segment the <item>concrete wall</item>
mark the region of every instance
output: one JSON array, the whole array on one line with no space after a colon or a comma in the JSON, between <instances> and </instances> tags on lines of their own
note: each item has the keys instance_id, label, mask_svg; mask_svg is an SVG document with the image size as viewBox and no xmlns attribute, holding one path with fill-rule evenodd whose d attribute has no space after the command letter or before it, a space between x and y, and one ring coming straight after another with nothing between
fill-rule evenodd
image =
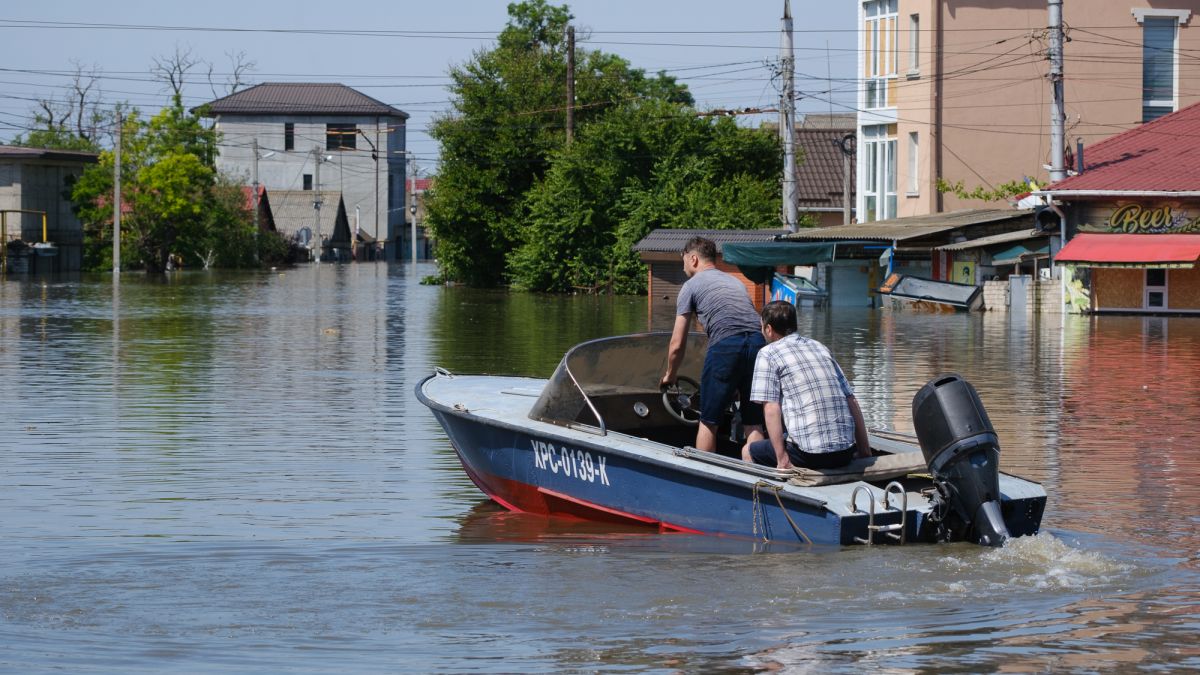
<instances>
[{"instance_id":1,"label":"concrete wall","mask_svg":"<svg viewBox=\"0 0 1200 675\"><path fill-rule=\"evenodd\" d=\"M78 271L81 266L83 235L82 225L73 212L66 192L68 184L82 174L85 165L44 160L25 160L0 165L0 209L20 209L46 212L46 240L56 245L58 252L52 259L38 261L38 271ZM43 241L42 217L38 214L24 213L11 213L6 216L7 235L10 241L18 238L30 244Z\"/></svg>"},{"instance_id":2,"label":"concrete wall","mask_svg":"<svg viewBox=\"0 0 1200 675\"><path fill-rule=\"evenodd\" d=\"M1036 278L1026 289L1025 305L1027 314L1037 313L1042 314L1060 314L1065 311L1062 299L1062 287L1059 279ZM1010 285L1008 280L989 281L983 283L984 310L991 312L1008 312L1010 304Z\"/></svg>"},{"instance_id":3,"label":"concrete wall","mask_svg":"<svg viewBox=\"0 0 1200 675\"><path fill-rule=\"evenodd\" d=\"M260 183L268 190L303 190L305 173L313 176L313 189L342 191L352 228L356 206L358 207L361 227L370 234L386 240L391 233L403 233L405 218L404 206L405 164L403 119L370 116L348 117L222 116L215 127L222 133L217 169L247 184L251 183L254 165L253 142L256 138L259 145L258 174ZM354 149L326 150L326 123L355 123L365 136L357 135ZM294 124L294 150L285 150L285 125L288 121ZM332 157L320 166L320 186L316 185L316 176L314 148L319 148L319 157ZM372 157L371 144L376 144L378 161Z\"/></svg>"}]
</instances>

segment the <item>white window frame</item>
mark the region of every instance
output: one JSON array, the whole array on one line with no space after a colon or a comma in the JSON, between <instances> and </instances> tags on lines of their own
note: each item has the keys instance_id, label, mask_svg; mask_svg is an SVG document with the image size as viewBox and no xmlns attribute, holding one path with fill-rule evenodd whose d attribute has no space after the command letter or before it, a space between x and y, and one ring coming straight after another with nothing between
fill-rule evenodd
<instances>
[{"instance_id":1,"label":"white window frame","mask_svg":"<svg viewBox=\"0 0 1200 675\"><path fill-rule=\"evenodd\" d=\"M1169 269L1162 269L1163 277L1163 284L1160 286L1151 286L1149 283L1149 275L1152 270L1147 268L1144 277L1143 308L1149 310L1165 310L1169 308L1169 295L1168 291L1169 281ZM1163 302L1161 306L1152 306L1150 303L1150 297L1151 293L1161 293Z\"/></svg>"},{"instance_id":2,"label":"white window frame","mask_svg":"<svg viewBox=\"0 0 1200 675\"><path fill-rule=\"evenodd\" d=\"M909 17L909 67L907 74L907 79L917 79L920 75L920 14L911 14Z\"/></svg>"},{"instance_id":3,"label":"white window frame","mask_svg":"<svg viewBox=\"0 0 1200 675\"><path fill-rule=\"evenodd\" d=\"M1191 10L1181 9L1168 9L1146 8L1131 8L1132 13L1138 25L1143 26L1146 18L1166 18L1175 20L1175 28L1173 40L1173 48L1174 52L1172 68L1173 72L1172 95L1171 100L1150 100L1142 99L1143 107L1168 107L1173 111L1180 109L1178 100L1180 88L1179 77L1180 72L1179 53L1179 29L1187 25L1190 20Z\"/></svg>"},{"instance_id":4,"label":"white window frame","mask_svg":"<svg viewBox=\"0 0 1200 675\"><path fill-rule=\"evenodd\" d=\"M918 132L914 131L908 133L908 174L907 196L912 197L919 196L920 192L919 157L919 137Z\"/></svg>"},{"instance_id":5,"label":"white window frame","mask_svg":"<svg viewBox=\"0 0 1200 675\"><path fill-rule=\"evenodd\" d=\"M898 46L897 42L898 0L865 0L863 3L864 29L869 36L869 42L865 45L867 53L864 83L864 109L876 109L890 107L888 92L889 80L895 79L897 71Z\"/></svg>"},{"instance_id":6,"label":"white window frame","mask_svg":"<svg viewBox=\"0 0 1200 675\"><path fill-rule=\"evenodd\" d=\"M896 166L897 142L895 136L888 136L888 125L872 125L863 127L862 158L863 174L862 187L861 222L867 222L890 219L896 217L897 209L896 189L897 185ZM874 210L868 205L868 200L874 198Z\"/></svg>"}]
</instances>

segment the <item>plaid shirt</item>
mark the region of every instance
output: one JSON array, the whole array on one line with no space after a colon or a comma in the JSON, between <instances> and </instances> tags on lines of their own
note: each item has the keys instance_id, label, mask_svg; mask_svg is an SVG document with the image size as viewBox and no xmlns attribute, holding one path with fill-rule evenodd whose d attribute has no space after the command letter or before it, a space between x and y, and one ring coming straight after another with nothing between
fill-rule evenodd
<instances>
[{"instance_id":1,"label":"plaid shirt","mask_svg":"<svg viewBox=\"0 0 1200 675\"><path fill-rule=\"evenodd\" d=\"M854 393L840 367L825 346L819 342L794 333L762 347L756 361L750 399L760 403L777 402L781 405L783 421L788 440L806 453L828 453L847 449L855 444L855 422L846 398Z\"/></svg>"}]
</instances>

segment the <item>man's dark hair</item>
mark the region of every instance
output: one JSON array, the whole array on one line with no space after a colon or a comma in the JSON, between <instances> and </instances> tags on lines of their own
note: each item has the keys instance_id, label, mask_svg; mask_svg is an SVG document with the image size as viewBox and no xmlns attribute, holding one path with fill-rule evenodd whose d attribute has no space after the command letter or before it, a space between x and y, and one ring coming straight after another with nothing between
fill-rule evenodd
<instances>
[{"instance_id":1,"label":"man's dark hair","mask_svg":"<svg viewBox=\"0 0 1200 675\"><path fill-rule=\"evenodd\" d=\"M787 336L797 331L797 315L795 306L789 302L783 301L773 301L766 304L761 313L761 317L764 324L772 328L779 336Z\"/></svg>"},{"instance_id":2,"label":"man's dark hair","mask_svg":"<svg viewBox=\"0 0 1200 675\"><path fill-rule=\"evenodd\" d=\"M715 242L704 237L696 236L688 241L683 250L684 255L695 252L701 259L711 262L715 262L717 255L717 248Z\"/></svg>"}]
</instances>

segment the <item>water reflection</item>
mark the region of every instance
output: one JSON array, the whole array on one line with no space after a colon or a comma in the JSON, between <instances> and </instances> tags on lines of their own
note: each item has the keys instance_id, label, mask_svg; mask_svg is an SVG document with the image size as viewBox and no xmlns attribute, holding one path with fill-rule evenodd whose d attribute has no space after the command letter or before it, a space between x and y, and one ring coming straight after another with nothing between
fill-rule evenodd
<instances>
[{"instance_id":1,"label":"water reflection","mask_svg":"<svg viewBox=\"0 0 1200 675\"><path fill-rule=\"evenodd\" d=\"M644 299L540 296L419 285L431 267L324 265L272 273L228 274L184 273L157 282L132 275L43 282L0 281L0 384L7 393L0 462L0 670L95 669L327 672L336 669L441 671L705 670L1096 670L1161 667L1200 668L1194 637L1200 603L1200 461L1193 450L1200 444L1200 318L1040 317L1021 326L995 315L921 315L863 310L804 311L800 330L830 344L857 389L871 424L909 431L911 398L927 379L957 371L977 387L1001 436L1003 469L1043 481L1050 496L1043 535L994 551L968 546L769 548L747 542L508 514L487 503L463 472L441 429L411 392L435 364L456 371L548 376L570 345L607 334L669 328L673 317L648 317Z\"/></svg>"}]
</instances>

